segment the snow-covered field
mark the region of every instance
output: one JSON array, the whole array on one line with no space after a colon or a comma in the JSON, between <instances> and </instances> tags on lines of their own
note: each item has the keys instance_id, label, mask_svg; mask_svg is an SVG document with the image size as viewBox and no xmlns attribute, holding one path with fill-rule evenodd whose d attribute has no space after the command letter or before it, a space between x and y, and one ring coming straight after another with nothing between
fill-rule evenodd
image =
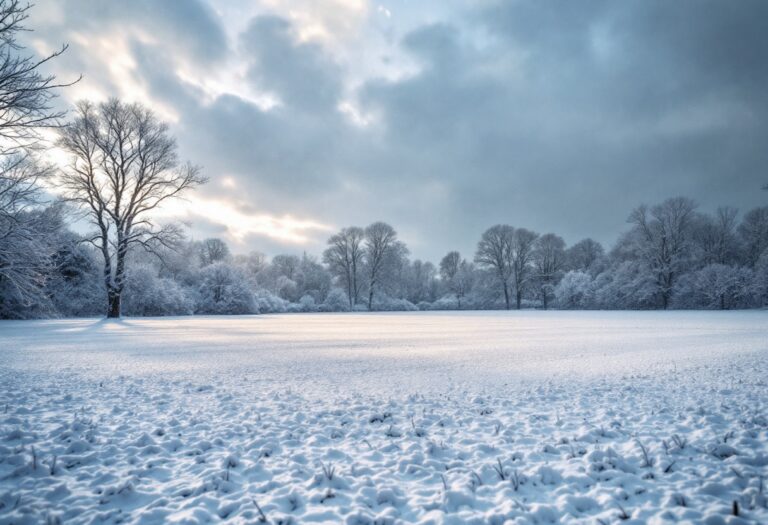
<instances>
[{"instance_id":1,"label":"snow-covered field","mask_svg":"<svg viewBox=\"0 0 768 525\"><path fill-rule=\"evenodd\" d=\"M0 523L206 523L227 520L255 523L651 523L768 523L768 311L741 312L525 312L275 315L244 317L0 322Z\"/></svg>"}]
</instances>

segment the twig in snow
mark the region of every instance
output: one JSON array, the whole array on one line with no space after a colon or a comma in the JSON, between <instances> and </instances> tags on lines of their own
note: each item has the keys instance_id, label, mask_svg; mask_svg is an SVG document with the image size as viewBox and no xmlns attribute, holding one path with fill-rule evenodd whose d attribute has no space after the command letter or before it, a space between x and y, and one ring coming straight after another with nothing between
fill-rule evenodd
<instances>
[{"instance_id":1,"label":"twig in snow","mask_svg":"<svg viewBox=\"0 0 768 525\"><path fill-rule=\"evenodd\" d=\"M502 481L506 480L506 476L500 459L497 458L497 465L492 466L496 472L499 476Z\"/></svg>"},{"instance_id":2,"label":"twig in snow","mask_svg":"<svg viewBox=\"0 0 768 525\"><path fill-rule=\"evenodd\" d=\"M269 521L268 520L265 514L262 509L254 498L252 496L252 501L254 504L259 514L259 518L258 521L262 523L266 523Z\"/></svg>"},{"instance_id":3,"label":"twig in snow","mask_svg":"<svg viewBox=\"0 0 768 525\"><path fill-rule=\"evenodd\" d=\"M335 473L335 467L330 463L327 465L321 463L321 465L323 472L324 476L326 477L328 481L332 481L334 477Z\"/></svg>"},{"instance_id":4,"label":"twig in snow","mask_svg":"<svg viewBox=\"0 0 768 525\"><path fill-rule=\"evenodd\" d=\"M681 438L678 434L673 434L672 439L675 444L680 450L685 449L687 445L687 441L685 438Z\"/></svg>"},{"instance_id":5,"label":"twig in snow","mask_svg":"<svg viewBox=\"0 0 768 525\"><path fill-rule=\"evenodd\" d=\"M474 477L477 481L477 485L475 486L482 486L483 484L482 480L478 474L473 469L471 472Z\"/></svg>"},{"instance_id":6,"label":"twig in snow","mask_svg":"<svg viewBox=\"0 0 768 525\"><path fill-rule=\"evenodd\" d=\"M520 487L522 483L522 479L520 477L517 469L515 469L510 480L512 484L514 491L517 492Z\"/></svg>"},{"instance_id":7,"label":"twig in snow","mask_svg":"<svg viewBox=\"0 0 768 525\"><path fill-rule=\"evenodd\" d=\"M643 456L643 463L642 467L646 467L649 468L653 467L655 460L651 458L648 450L646 446L638 439L636 439L636 442L640 448Z\"/></svg>"},{"instance_id":8,"label":"twig in snow","mask_svg":"<svg viewBox=\"0 0 768 525\"><path fill-rule=\"evenodd\" d=\"M620 503L616 502L616 505L619 507L620 513L618 517L622 520L626 520L630 519L630 517L627 513L626 511Z\"/></svg>"}]
</instances>

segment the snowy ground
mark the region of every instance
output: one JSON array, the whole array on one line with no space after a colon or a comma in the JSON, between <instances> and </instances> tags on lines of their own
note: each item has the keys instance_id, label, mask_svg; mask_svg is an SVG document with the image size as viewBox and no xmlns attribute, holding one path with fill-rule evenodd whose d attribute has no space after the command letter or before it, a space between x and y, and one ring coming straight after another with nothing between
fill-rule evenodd
<instances>
[{"instance_id":1,"label":"snowy ground","mask_svg":"<svg viewBox=\"0 0 768 525\"><path fill-rule=\"evenodd\" d=\"M754 312L568 312L267 315L252 317L0 322L0 523L206 523L210 522L339 523L768 523L768 311Z\"/></svg>"}]
</instances>

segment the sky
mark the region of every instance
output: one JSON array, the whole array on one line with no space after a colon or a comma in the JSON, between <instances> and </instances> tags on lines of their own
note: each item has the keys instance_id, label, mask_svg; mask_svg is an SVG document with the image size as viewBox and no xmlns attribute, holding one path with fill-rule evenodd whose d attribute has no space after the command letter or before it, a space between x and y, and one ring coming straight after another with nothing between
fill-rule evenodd
<instances>
[{"instance_id":1,"label":"sky","mask_svg":"<svg viewBox=\"0 0 768 525\"><path fill-rule=\"evenodd\" d=\"M570 244L590 236L610 246L625 228L630 209L682 194L696 200L704 212L725 204L745 210L768 203L768 192L759 191L768 180L768 3L761 0L523 1L212 0L162 1L37 0L27 25L35 31L24 35L29 51L45 55L67 42L69 49L48 68L63 81L83 74L83 80L61 93L61 104L117 97L146 104L171 125L182 158L201 166L210 183L164 209L159 217L188 221L192 238L221 237L237 252L320 254L330 234L341 227L383 220L394 226L414 257L436 261L453 248L470 258L482 231L499 222L559 234Z\"/></svg>"}]
</instances>

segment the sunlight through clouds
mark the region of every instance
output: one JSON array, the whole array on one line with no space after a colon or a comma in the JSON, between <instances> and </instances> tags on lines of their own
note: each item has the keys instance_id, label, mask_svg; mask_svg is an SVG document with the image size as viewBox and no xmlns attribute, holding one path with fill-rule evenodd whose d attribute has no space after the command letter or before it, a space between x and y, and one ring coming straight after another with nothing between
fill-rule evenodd
<instances>
[{"instance_id":1,"label":"sunlight through clouds","mask_svg":"<svg viewBox=\"0 0 768 525\"><path fill-rule=\"evenodd\" d=\"M312 241L314 235L327 233L333 230L332 226L308 219L301 219L288 215L277 216L264 213L247 213L237 203L224 199L206 198L196 194L182 200L170 201L156 214L159 218L176 219L193 222L200 219L225 228L228 235L233 242L244 243L247 237L254 235L263 236L290 244L303 245ZM224 178L225 183L234 184L231 178Z\"/></svg>"}]
</instances>

